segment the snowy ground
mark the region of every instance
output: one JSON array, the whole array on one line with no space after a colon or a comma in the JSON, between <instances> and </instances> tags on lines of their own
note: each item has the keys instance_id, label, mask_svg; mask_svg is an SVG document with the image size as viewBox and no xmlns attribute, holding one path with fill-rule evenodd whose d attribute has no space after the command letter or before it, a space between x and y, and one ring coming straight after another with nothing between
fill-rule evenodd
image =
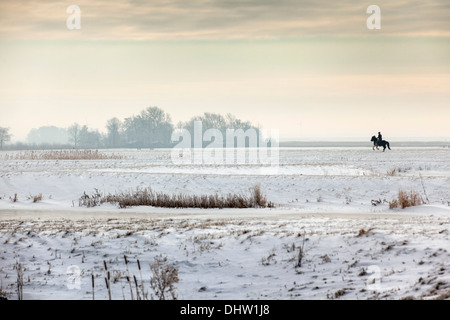
<instances>
[{"instance_id":1,"label":"snowy ground","mask_svg":"<svg viewBox=\"0 0 450 320\"><path fill-rule=\"evenodd\" d=\"M104 260L115 277L111 286L113 299L132 299L125 275L135 275L151 295L149 264L161 253L179 272L179 281L176 285L179 299L395 299L406 297L425 298L448 294L450 290L450 148L398 148L384 153L367 148L293 148L280 150L280 165L275 171L256 165L223 166L215 165L177 165L172 162L170 150L117 150L105 152L122 155L122 159L65 161L45 160L20 160L20 152L0 152L0 258L1 292L12 299L16 298L17 260L24 268L24 299L92 299L92 273L95 280L95 299L108 299L105 281ZM88 209L78 207L78 200L83 193L125 191L145 187L168 193L207 194L244 193L255 184L259 184L269 200L277 204L275 209L179 210L141 207L121 210L111 205ZM429 200L427 205L403 210L389 210L387 202L395 198L399 189L416 191ZM304 255L302 265L298 266L299 250L304 241ZM33 196L43 194L43 200L33 204ZM143 269L139 271L136 263L138 258ZM124 261L124 254L129 260L128 269ZM372 200L382 200L375 207ZM12 202L16 193L18 201Z\"/></svg>"}]
</instances>

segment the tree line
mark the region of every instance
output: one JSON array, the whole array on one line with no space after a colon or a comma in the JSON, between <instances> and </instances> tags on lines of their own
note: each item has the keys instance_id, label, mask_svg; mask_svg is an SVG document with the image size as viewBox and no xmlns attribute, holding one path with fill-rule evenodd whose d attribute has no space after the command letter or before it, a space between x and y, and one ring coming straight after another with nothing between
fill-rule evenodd
<instances>
[{"instance_id":1,"label":"tree line","mask_svg":"<svg viewBox=\"0 0 450 320\"><path fill-rule=\"evenodd\" d=\"M245 131L251 129L260 130L250 122L241 120L230 114L224 115L213 113L205 113L200 116L196 116L185 122L179 122L175 127L169 114L158 107L148 107L136 115L120 120L115 117L107 121L104 132L75 123L67 128L60 128L53 126L46 126L31 130L28 135L26 143L16 143L12 145L8 145L8 149L57 148L93 149L110 148L158 148L173 147L177 142L172 140L173 130L182 129L188 130L193 136L195 121L202 121L202 133L209 129L217 129L225 135L226 129L241 129ZM4 149L4 144L11 140L11 135L8 128L0 128L0 149Z\"/></svg>"}]
</instances>

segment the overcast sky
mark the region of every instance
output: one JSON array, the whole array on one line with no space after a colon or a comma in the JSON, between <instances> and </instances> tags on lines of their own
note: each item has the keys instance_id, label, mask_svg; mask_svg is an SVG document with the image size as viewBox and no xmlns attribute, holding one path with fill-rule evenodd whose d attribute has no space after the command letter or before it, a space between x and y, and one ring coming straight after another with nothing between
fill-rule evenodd
<instances>
[{"instance_id":1,"label":"overcast sky","mask_svg":"<svg viewBox=\"0 0 450 320\"><path fill-rule=\"evenodd\" d=\"M123 118L137 113L149 106L158 106L171 114L175 123L205 112L230 113L268 129L279 129L282 139L366 138L381 130L385 137L450 137L450 2L446 0L416 1L325 1L263 0L169 1L163 0L141 1L80 1L43 0L37 1L0 1L0 127L9 127L16 140L24 139L29 130L45 125L68 126L74 122L103 130L107 120L113 117ZM370 30L366 27L367 7L376 3L381 9L381 30ZM74 4L81 8L81 30L67 30L67 7Z\"/></svg>"}]
</instances>

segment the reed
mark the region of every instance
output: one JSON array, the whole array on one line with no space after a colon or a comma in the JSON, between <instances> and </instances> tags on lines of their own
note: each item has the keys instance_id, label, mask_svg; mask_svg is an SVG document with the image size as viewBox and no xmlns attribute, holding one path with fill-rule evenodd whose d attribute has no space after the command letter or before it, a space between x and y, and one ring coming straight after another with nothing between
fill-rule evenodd
<instances>
[{"instance_id":1,"label":"reed","mask_svg":"<svg viewBox=\"0 0 450 320\"><path fill-rule=\"evenodd\" d=\"M84 193L79 200L79 206L92 207L98 206L104 203L116 204L120 208L125 208L139 206L147 206L171 208L200 208L204 209L219 208L270 208L275 207L273 203L267 200L259 185L249 188L249 194L236 194L218 195L217 193L212 195L188 195L180 193L178 194L168 194L161 192L154 192L151 188L137 189L134 191L104 195L97 189L90 195Z\"/></svg>"}]
</instances>

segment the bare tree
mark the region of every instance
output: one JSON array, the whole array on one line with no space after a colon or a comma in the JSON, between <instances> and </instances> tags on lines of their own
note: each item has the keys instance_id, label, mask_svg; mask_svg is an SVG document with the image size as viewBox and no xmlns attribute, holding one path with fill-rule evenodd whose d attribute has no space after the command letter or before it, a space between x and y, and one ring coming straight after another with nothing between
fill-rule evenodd
<instances>
[{"instance_id":1,"label":"bare tree","mask_svg":"<svg viewBox=\"0 0 450 320\"><path fill-rule=\"evenodd\" d=\"M106 126L107 130L107 140L106 142L108 147L117 148L120 144L120 129L122 125L119 119L115 118L113 118L109 120L108 121Z\"/></svg>"},{"instance_id":2,"label":"bare tree","mask_svg":"<svg viewBox=\"0 0 450 320\"><path fill-rule=\"evenodd\" d=\"M68 128L69 136L69 140L72 144L73 143L75 149L78 148L80 137L81 128L79 124L78 123L74 123L73 125Z\"/></svg>"},{"instance_id":3,"label":"bare tree","mask_svg":"<svg viewBox=\"0 0 450 320\"><path fill-rule=\"evenodd\" d=\"M207 129L216 129L220 131L225 138L227 129L232 129L236 130L241 129L246 132L249 129L254 129L258 134L259 129L251 124L251 122L247 121L243 121L230 114L223 116L221 114L211 113L204 113L203 115L194 117L187 122L178 124L178 128L183 128L189 131L193 137L194 131L195 122L199 120L202 124L202 129L204 134ZM203 141L203 147L207 146L210 143L207 141ZM246 145L249 144L245 141ZM259 139L259 137L256 138Z\"/></svg>"},{"instance_id":4,"label":"bare tree","mask_svg":"<svg viewBox=\"0 0 450 320\"><path fill-rule=\"evenodd\" d=\"M0 127L0 150L4 149L3 148L3 144L10 141L11 139L11 134L9 132L9 128L4 128Z\"/></svg>"},{"instance_id":5,"label":"bare tree","mask_svg":"<svg viewBox=\"0 0 450 320\"><path fill-rule=\"evenodd\" d=\"M100 146L101 134L97 131L99 130L90 130L85 124L80 130L78 134L78 146L82 148L99 148Z\"/></svg>"},{"instance_id":6,"label":"bare tree","mask_svg":"<svg viewBox=\"0 0 450 320\"><path fill-rule=\"evenodd\" d=\"M170 145L173 126L170 116L161 109L157 107L149 107L141 112L139 115L126 118L123 125L125 137L128 145L140 148L153 147L161 147Z\"/></svg>"}]
</instances>

